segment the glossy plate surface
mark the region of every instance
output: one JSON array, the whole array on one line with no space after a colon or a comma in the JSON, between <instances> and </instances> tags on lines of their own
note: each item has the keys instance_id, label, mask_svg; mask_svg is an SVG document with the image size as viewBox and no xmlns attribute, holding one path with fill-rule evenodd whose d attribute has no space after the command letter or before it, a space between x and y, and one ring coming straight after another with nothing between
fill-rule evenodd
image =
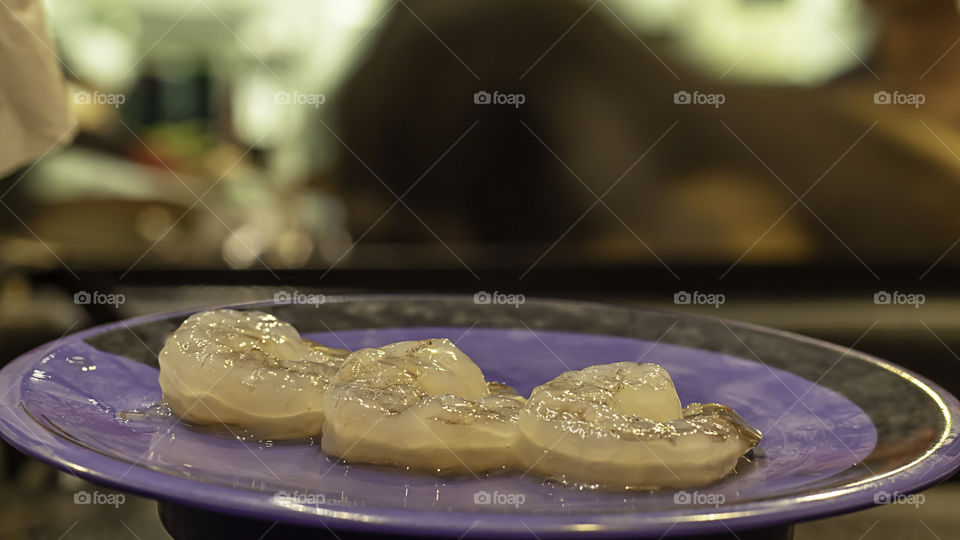
<instances>
[{"instance_id":1,"label":"glossy plate surface","mask_svg":"<svg viewBox=\"0 0 960 540\"><path fill-rule=\"evenodd\" d=\"M702 401L727 403L765 434L751 462L742 461L736 475L701 489L618 494L581 491L511 474L480 478L441 478L397 470L344 465L324 455L316 444L243 441L226 434L192 429L171 418L152 416L124 421L117 413L148 407L160 399L155 356L165 339L188 314L157 315L90 329L28 352L0 371L0 430L4 438L28 454L105 485L206 509L272 521L367 532L484 536L632 536L718 532L775 525L849 511L919 490L948 476L960 466L957 400L935 385L896 366L844 348L772 330L721 320L595 304L540 300L519 305L475 304L472 297L361 296L328 298L321 305L255 305L294 324L308 339L352 349L408 339L450 337L477 362L489 379L508 383L524 394L565 370L627 359L661 363L672 375L682 402Z\"/></svg>"}]
</instances>

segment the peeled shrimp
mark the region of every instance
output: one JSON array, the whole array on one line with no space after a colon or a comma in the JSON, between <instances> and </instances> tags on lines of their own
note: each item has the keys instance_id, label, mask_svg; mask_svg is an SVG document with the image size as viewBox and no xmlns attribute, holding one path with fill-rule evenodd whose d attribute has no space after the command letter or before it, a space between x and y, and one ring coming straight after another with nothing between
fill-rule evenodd
<instances>
[{"instance_id":1,"label":"peeled shrimp","mask_svg":"<svg viewBox=\"0 0 960 540\"><path fill-rule=\"evenodd\" d=\"M565 483L620 490L696 486L716 481L730 473L742 455L759 442L761 435L728 407L716 404L691 404L682 410L673 384L667 372L658 365L621 362L567 372L534 389L518 421L521 438L518 448L521 461L535 474Z\"/></svg>"},{"instance_id":2,"label":"peeled shrimp","mask_svg":"<svg viewBox=\"0 0 960 540\"><path fill-rule=\"evenodd\" d=\"M446 338L394 343L383 347L358 350L351 354L331 382L325 401L326 417L321 444L324 452L355 462L400 466L443 473L479 472L515 464L516 421L525 400L505 385L487 382L475 363Z\"/></svg>"},{"instance_id":3,"label":"peeled shrimp","mask_svg":"<svg viewBox=\"0 0 960 540\"><path fill-rule=\"evenodd\" d=\"M202 424L223 424L242 429L262 438L297 438L320 435L324 418L324 391L349 351L327 347L304 340L291 325L263 312L222 309L193 314L172 334L159 354L160 382L164 399L175 413L186 421Z\"/></svg>"}]
</instances>

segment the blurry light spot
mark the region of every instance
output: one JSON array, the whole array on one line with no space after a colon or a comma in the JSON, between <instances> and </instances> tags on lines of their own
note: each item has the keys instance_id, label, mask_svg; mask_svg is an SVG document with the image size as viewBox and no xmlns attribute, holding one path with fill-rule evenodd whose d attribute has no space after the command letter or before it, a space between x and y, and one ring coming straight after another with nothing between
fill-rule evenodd
<instances>
[{"instance_id":1,"label":"blurry light spot","mask_svg":"<svg viewBox=\"0 0 960 540\"><path fill-rule=\"evenodd\" d=\"M313 251L313 245L310 236L303 231L293 230L284 231L280 236L277 242L277 251L280 258L283 263L288 266L300 266L307 262Z\"/></svg>"},{"instance_id":2,"label":"blurry light spot","mask_svg":"<svg viewBox=\"0 0 960 540\"><path fill-rule=\"evenodd\" d=\"M259 231L249 226L239 228L227 237L223 244L222 251L222 255L225 262L232 268L247 268L251 266L256 262L263 250L263 240Z\"/></svg>"},{"instance_id":3,"label":"blurry light spot","mask_svg":"<svg viewBox=\"0 0 960 540\"><path fill-rule=\"evenodd\" d=\"M69 31L60 33L59 37L63 42L63 48L71 63L72 69L95 87L106 89L114 89L122 87L133 75L129 70L136 60L134 44L130 37L106 25L81 24Z\"/></svg>"},{"instance_id":4,"label":"blurry light spot","mask_svg":"<svg viewBox=\"0 0 960 540\"><path fill-rule=\"evenodd\" d=\"M173 223L173 217L168 209L160 206L148 206L139 212L136 217L135 224L135 230L137 234L146 240L151 241L156 241L162 237L169 230Z\"/></svg>"}]
</instances>

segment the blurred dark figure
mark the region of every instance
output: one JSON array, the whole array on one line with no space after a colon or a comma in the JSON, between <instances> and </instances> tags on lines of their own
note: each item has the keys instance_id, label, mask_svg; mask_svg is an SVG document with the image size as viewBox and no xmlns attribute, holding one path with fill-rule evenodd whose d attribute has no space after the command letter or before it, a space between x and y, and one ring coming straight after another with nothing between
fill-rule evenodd
<instances>
[{"instance_id":1,"label":"blurred dark figure","mask_svg":"<svg viewBox=\"0 0 960 540\"><path fill-rule=\"evenodd\" d=\"M451 3L407 2L411 9L453 50L453 54L410 13L398 5L385 24L369 59L340 93L341 110L335 130L360 159L346 154L340 165L345 190L354 195L355 223L359 230L372 224L395 200L359 160L363 160L398 195L417 183L404 200L447 239L492 242L531 242L555 238L594 201L586 190L538 140L538 136L568 163L576 162L580 153L608 166L603 177L581 178L597 191L609 186L631 163L620 158L653 141L673 122L667 115L633 126L623 108L645 94L667 92L668 88L641 88L624 82L624 55L635 53L639 43L611 29L600 13L589 14L547 54L551 44L585 12L580 2L552 1L472 1ZM370 234L377 239L406 240L430 236L421 223L399 204ZM524 94L523 105L475 104L474 93ZM592 219L570 233L582 239L598 233ZM654 158L634 169L635 178L649 177ZM451 150L451 145L476 122L475 126ZM649 58L639 58L652 70Z\"/></svg>"},{"instance_id":2,"label":"blurred dark figure","mask_svg":"<svg viewBox=\"0 0 960 540\"><path fill-rule=\"evenodd\" d=\"M454 2L411 1L395 7L385 20L365 62L340 92L338 121L331 128L343 141L338 174L350 208L354 233L368 241L445 242L542 244L529 252L531 260L557 241L556 253L578 260L594 257L611 260L658 257L702 261L802 262L818 259L933 262L960 237L960 162L956 116L943 113L960 109L956 83L960 50L950 48L947 37L960 38L957 10L946 2L875 1L881 24L876 52L866 66L822 88L738 86L705 81L662 52L666 36L635 36L604 6L569 0ZM930 93L922 107L876 104L874 93L881 90ZM675 104L675 91L723 94L721 106ZM522 106L474 103L477 91L524 94ZM947 260L960 260L959 250L947 254ZM396 203L391 190L408 205Z\"/></svg>"}]
</instances>

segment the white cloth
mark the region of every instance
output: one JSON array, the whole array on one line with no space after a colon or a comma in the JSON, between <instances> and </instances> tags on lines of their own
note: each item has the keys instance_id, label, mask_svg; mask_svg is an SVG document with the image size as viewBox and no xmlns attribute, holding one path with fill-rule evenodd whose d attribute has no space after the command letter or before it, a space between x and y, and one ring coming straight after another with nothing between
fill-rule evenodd
<instances>
[{"instance_id":1,"label":"white cloth","mask_svg":"<svg viewBox=\"0 0 960 540\"><path fill-rule=\"evenodd\" d=\"M5 175L45 154L54 147L71 142L75 129L75 123L69 108L61 67L45 24L44 8L40 0L4 0L0 5L0 177Z\"/></svg>"}]
</instances>

